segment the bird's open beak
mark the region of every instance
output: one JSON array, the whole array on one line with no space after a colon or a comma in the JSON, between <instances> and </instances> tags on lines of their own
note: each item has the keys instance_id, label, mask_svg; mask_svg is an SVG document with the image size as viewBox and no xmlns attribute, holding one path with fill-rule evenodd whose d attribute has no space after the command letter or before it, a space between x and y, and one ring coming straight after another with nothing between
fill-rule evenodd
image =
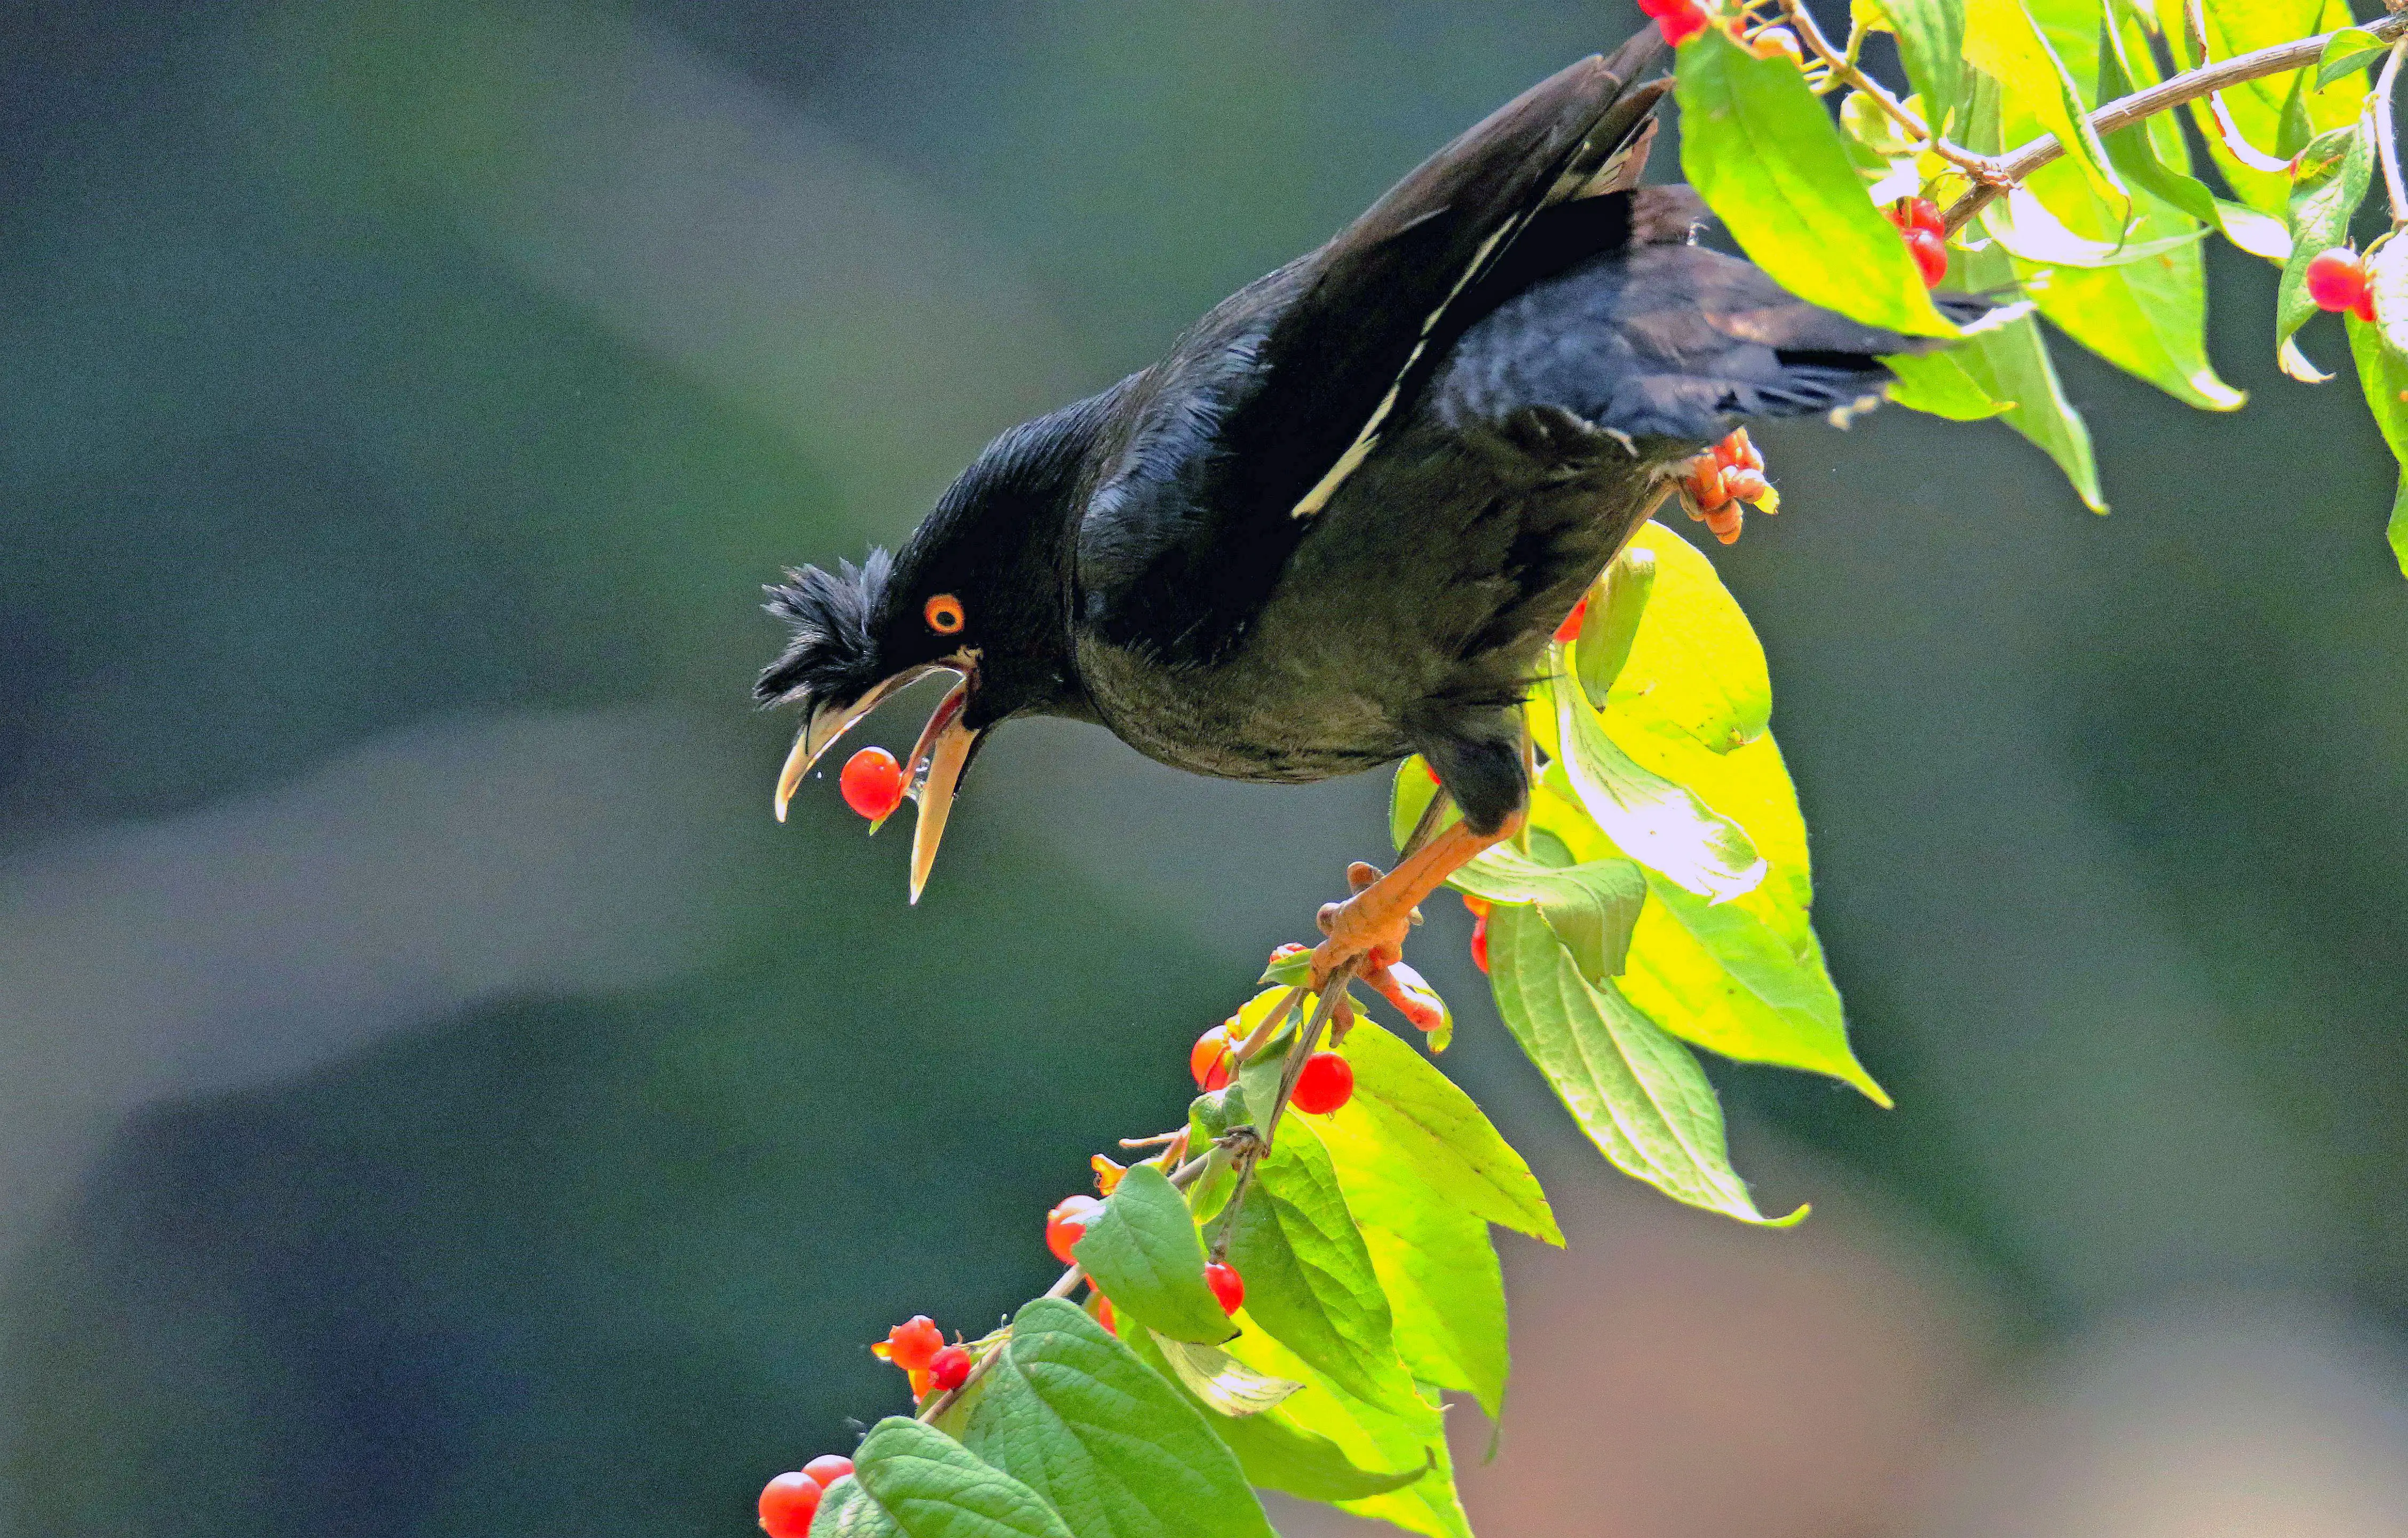
<instances>
[{"instance_id":1,"label":"bird's open beak","mask_svg":"<svg viewBox=\"0 0 2408 1538\"><path fill-rule=\"evenodd\" d=\"M945 662L914 667L887 679L849 703L821 702L811 708L781 772L772 804L781 823L794 793L818 760L854 725L892 695L933 671L955 671L961 679L945 696L924 727L905 766L907 791L918 801L910 872L910 900L916 905L927 881L962 772L974 753L981 734L962 721L975 679L975 654L964 654Z\"/></svg>"},{"instance_id":2,"label":"bird's open beak","mask_svg":"<svg viewBox=\"0 0 2408 1538\"><path fill-rule=\"evenodd\" d=\"M917 904L930 873L961 775L976 747L979 733L963 722L972 681L968 675L947 694L924 728L909 764L907 784L911 785L918 803L910 869L910 902Z\"/></svg>"}]
</instances>

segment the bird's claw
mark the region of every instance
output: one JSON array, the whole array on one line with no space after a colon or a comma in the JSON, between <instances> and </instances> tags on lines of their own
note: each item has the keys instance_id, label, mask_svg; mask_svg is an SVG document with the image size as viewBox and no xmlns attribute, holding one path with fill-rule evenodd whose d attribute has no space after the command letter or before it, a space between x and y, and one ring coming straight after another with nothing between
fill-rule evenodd
<instances>
[{"instance_id":1,"label":"bird's claw","mask_svg":"<svg viewBox=\"0 0 2408 1538\"><path fill-rule=\"evenodd\" d=\"M1704 522L1719 541L1729 544L1740 537L1745 505L1752 505L1768 515L1779 512L1779 496L1765 478L1763 457L1751 442L1746 429L1742 427L1690 461L1676 483L1682 504L1692 519Z\"/></svg>"}]
</instances>

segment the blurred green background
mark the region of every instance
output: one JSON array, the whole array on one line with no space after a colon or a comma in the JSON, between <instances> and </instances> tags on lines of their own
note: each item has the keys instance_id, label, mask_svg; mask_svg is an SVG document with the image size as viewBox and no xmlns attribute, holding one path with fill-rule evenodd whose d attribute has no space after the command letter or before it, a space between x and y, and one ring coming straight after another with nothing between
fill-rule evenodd
<instances>
[{"instance_id":1,"label":"blurred green background","mask_svg":"<svg viewBox=\"0 0 2408 1538\"><path fill-rule=\"evenodd\" d=\"M926 901L903 903L903 838L868 841L821 779L780 828L767 800L792 724L748 710L748 681L779 641L756 599L780 567L895 540L989 435L1145 363L1223 293L1322 238L1426 152L1529 82L1638 24L1623 6L1493 0L544 5L508 0L31 1L0 35L0 1534L743 1534L759 1483L903 1402L863 1344L913 1311L974 1332L1048 1280L1039 1217L1112 1138L1173 1123L1187 1048L1381 837L1378 777L1295 791L1210 783L1161 770L1088 727L1017 726L981 758ZM1498 1461L1466 1477L1484 1532L1812 1535L2408 1531L2408 1051L2407 591L2380 537L2393 474L2345 380L2310 391L2272 369L2270 271L2227 251L2214 259L2216 359L2251 406L2206 417L2082 358L2064 367L2100 440L2114 516L2094 519L2019 438L1892 411L1762 433L1786 510L1715 557L1772 654L1780 731L1817 839L1820 922L1863 1058L1900 1102L1886 1114L1822 1081L1714 1065L1767 1210L1816 1202L1797 1234L1756 1234L1670 1208L1589 1155L1496 1026L1447 903L1415 956L1467 1019L1447 1068L1491 1104L1566 1208L1570 1253L1510 1252L1522 1369ZM1349 1526L1283 1505L1293 1534ZM873 735L908 742L908 702Z\"/></svg>"}]
</instances>

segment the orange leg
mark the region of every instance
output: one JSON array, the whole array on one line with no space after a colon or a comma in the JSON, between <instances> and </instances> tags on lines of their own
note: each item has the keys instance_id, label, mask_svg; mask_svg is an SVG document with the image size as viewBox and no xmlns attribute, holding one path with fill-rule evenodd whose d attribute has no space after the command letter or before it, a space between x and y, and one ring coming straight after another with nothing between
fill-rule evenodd
<instances>
[{"instance_id":1,"label":"orange leg","mask_svg":"<svg viewBox=\"0 0 2408 1538\"><path fill-rule=\"evenodd\" d=\"M1373 970L1398 962L1416 907L1465 863L1519 830L1525 814L1517 812L1494 833L1479 835L1459 820L1430 840L1425 846L1344 902L1325 905L1318 918L1326 938L1314 953L1312 975L1316 992L1332 973L1346 963L1367 956Z\"/></svg>"}]
</instances>

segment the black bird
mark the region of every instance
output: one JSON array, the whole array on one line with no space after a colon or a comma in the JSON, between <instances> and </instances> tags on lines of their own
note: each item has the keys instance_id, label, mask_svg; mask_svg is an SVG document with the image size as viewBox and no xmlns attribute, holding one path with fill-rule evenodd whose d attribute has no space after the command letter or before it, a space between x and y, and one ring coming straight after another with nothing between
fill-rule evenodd
<instances>
[{"instance_id":1,"label":"black bird","mask_svg":"<svg viewBox=\"0 0 2408 1538\"><path fill-rule=\"evenodd\" d=\"M959 675L908 761L920 799L910 884L918 900L962 773L985 731L1016 715L1054 715L1099 723L1149 757L1195 772L1252 781L1306 783L1424 754L1463 812L1462 820L1330 916L1322 972L1366 953L1392 961L1411 910L1463 861L1518 826L1528 797L1517 709L1552 630L1695 458L1747 418L1833 410L1862 402L1891 380L1878 357L1938 345L1861 324L1791 297L1754 265L1688 242L1706 211L1686 187L1638 187L1668 79L1647 79L1662 46L1653 26L1613 53L1579 62L1515 99L1421 165L1326 245L1242 289L1197 322L1161 361L1094 396L1002 434L950 488L897 554L794 571L769 596L793 640L756 685L762 701L799 706L806 719L775 793L778 815L814 760L884 697L933 670Z\"/></svg>"}]
</instances>

